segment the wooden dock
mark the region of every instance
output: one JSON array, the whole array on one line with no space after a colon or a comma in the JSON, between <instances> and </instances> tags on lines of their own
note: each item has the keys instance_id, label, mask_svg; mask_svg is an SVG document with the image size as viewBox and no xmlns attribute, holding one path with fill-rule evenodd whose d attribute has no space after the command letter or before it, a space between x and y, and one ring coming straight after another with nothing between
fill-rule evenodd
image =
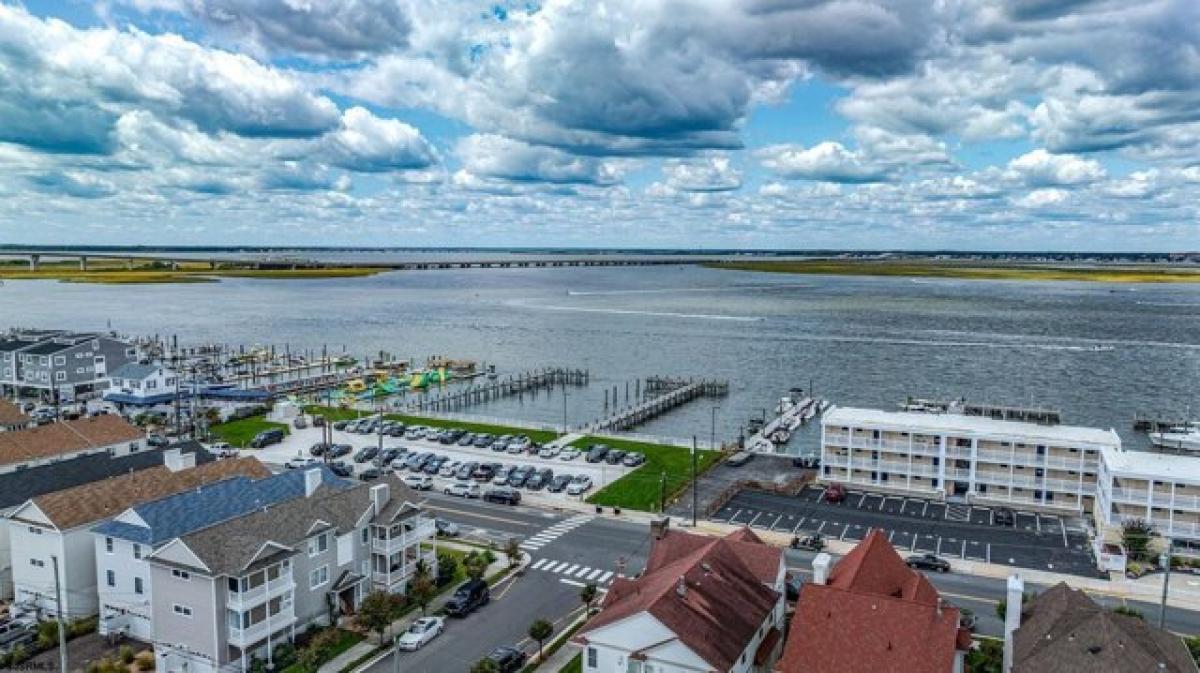
<instances>
[{"instance_id":1,"label":"wooden dock","mask_svg":"<svg viewBox=\"0 0 1200 673\"><path fill-rule=\"evenodd\" d=\"M946 401L910 397L900 405L903 410L930 413L955 413L968 416L1051 425L1056 425L1062 423L1062 416L1059 410L1043 407L1023 407L975 403L969 402L964 399Z\"/></svg>"},{"instance_id":2,"label":"wooden dock","mask_svg":"<svg viewBox=\"0 0 1200 673\"><path fill-rule=\"evenodd\" d=\"M658 394L626 408L613 410L611 414L586 426L583 431L593 433L597 432L626 430L646 422L686 403L702 397L716 397L728 395L729 385L728 381L667 379L652 377L647 379L643 389L648 395L658 391Z\"/></svg>"},{"instance_id":3,"label":"wooden dock","mask_svg":"<svg viewBox=\"0 0 1200 673\"><path fill-rule=\"evenodd\" d=\"M551 391L554 387L570 385L580 387L588 385L590 378L589 370L558 368L548 368L520 374L503 379L468 385L454 392L445 392L424 397L407 405L404 409L414 412L452 412L503 398Z\"/></svg>"}]
</instances>

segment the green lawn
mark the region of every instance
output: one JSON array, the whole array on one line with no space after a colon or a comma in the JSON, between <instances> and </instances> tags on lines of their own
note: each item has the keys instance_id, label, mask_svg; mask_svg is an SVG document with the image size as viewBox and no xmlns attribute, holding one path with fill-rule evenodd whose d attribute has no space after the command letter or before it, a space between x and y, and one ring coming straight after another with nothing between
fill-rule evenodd
<instances>
[{"instance_id":1,"label":"green lawn","mask_svg":"<svg viewBox=\"0 0 1200 673\"><path fill-rule=\"evenodd\" d=\"M586 501L595 504L647 511L659 511L661 480L664 473L666 477L665 491L667 503L690 483L691 473L691 460L690 449L686 448L588 436L576 441L573 445L582 449L596 443L601 443L624 450L642 452L646 457L646 462L640 467L590 496ZM700 450L697 460L697 472L702 475L719 457L719 452L708 450Z\"/></svg>"},{"instance_id":2,"label":"green lawn","mask_svg":"<svg viewBox=\"0 0 1200 673\"><path fill-rule=\"evenodd\" d=\"M399 414L384 414L385 419L398 420L410 425L414 424L442 428L459 428L474 433L487 433L495 435L527 435L533 442L544 443L559 437L557 432L473 422ZM305 406L306 412L324 415L326 419L334 421L344 419L349 420L372 415L368 412L362 412L352 409L333 408L315 405Z\"/></svg>"},{"instance_id":3,"label":"green lawn","mask_svg":"<svg viewBox=\"0 0 1200 673\"><path fill-rule=\"evenodd\" d=\"M582 652L574 657L565 665L559 670L559 673L582 673Z\"/></svg>"},{"instance_id":4,"label":"green lawn","mask_svg":"<svg viewBox=\"0 0 1200 673\"><path fill-rule=\"evenodd\" d=\"M339 639L336 644L329 648L326 652L322 663L330 661L349 649L366 638L363 634L343 629L339 629ZM306 673L306 669L297 662L283 669L282 673Z\"/></svg>"},{"instance_id":5,"label":"green lawn","mask_svg":"<svg viewBox=\"0 0 1200 673\"><path fill-rule=\"evenodd\" d=\"M220 439L236 447L245 448L256 434L263 431L274 428L281 428L286 435L290 432L290 428L285 424L270 422L266 421L261 415L215 425L210 428L211 433L215 435Z\"/></svg>"}]
</instances>

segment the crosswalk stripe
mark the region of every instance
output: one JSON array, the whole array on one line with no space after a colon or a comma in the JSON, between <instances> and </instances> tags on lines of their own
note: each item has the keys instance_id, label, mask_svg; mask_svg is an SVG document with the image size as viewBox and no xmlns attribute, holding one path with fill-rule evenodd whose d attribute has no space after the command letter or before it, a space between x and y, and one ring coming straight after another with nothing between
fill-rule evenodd
<instances>
[{"instance_id":1,"label":"crosswalk stripe","mask_svg":"<svg viewBox=\"0 0 1200 673\"><path fill-rule=\"evenodd\" d=\"M550 572L555 572L557 568L565 564L565 562L552 562L544 567L543 570Z\"/></svg>"},{"instance_id":2,"label":"crosswalk stripe","mask_svg":"<svg viewBox=\"0 0 1200 673\"><path fill-rule=\"evenodd\" d=\"M579 564L574 564L565 570L561 572L563 573L561 574L566 574L568 575L575 571L578 567L579 569Z\"/></svg>"},{"instance_id":3,"label":"crosswalk stripe","mask_svg":"<svg viewBox=\"0 0 1200 673\"><path fill-rule=\"evenodd\" d=\"M540 568L547 563L547 559L544 558L539 560L531 566L530 565L531 569L536 570Z\"/></svg>"},{"instance_id":4,"label":"crosswalk stripe","mask_svg":"<svg viewBox=\"0 0 1200 673\"><path fill-rule=\"evenodd\" d=\"M601 583L607 582L612 576L614 573L611 571L607 571L596 580Z\"/></svg>"},{"instance_id":5,"label":"crosswalk stripe","mask_svg":"<svg viewBox=\"0 0 1200 673\"><path fill-rule=\"evenodd\" d=\"M583 567L580 571L575 574L575 578L581 578L593 570L589 567Z\"/></svg>"},{"instance_id":6,"label":"crosswalk stripe","mask_svg":"<svg viewBox=\"0 0 1200 673\"><path fill-rule=\"evenodd\" d=\"M602 569L595 569L588 575L587 580L591 581L604 572Z\"/></svg>"}]
</instances>

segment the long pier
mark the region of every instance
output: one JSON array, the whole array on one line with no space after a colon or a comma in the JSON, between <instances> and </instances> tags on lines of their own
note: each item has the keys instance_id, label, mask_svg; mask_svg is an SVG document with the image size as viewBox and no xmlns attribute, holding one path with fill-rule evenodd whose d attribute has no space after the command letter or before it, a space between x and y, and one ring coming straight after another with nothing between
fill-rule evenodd
<instances>
[{"instance_id":1,"label":"long pier","mask_svg":"<svg viewBox=\"0 0 1200 673\"><path fill-rule=\"evenodd\" d=\"M590 380L589 370L558 368L548 368L481 384L472 384L454 392L443 393L436 396L429 396L407 405L406 409L410 411L424 411L451 412L502 398L527 394L536 394L540 391L548 391L559 385L586 386Z\"/></svg>"},{"instance_id":2,"label":"long pier","mask_svg":"<svg viewBox=\"0 0 1200 673\"><path fill-rule=\"evenodd\" d=\"M660 391L658 395L621 410L615 410L607 417L596 421L586 427L584 431L593 432L625 430L650 420L686 403L701 397L714 397L728 395L729 383L725 381L702 380L694 381L648 378L646 384L646 391Z\"/></svg>"}]
</instances>

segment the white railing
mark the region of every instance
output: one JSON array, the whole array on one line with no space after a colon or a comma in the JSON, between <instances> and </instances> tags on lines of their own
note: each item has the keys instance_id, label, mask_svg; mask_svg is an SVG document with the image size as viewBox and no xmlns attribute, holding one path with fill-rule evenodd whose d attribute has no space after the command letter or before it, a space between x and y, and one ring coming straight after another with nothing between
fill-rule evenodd
<instances>
[{"instance_id":1,"label":"white railing","mask_svg":"<svg viewBox=\"0 0 1200 673\"><path fill-rule=\"evenodd\" d=\"M411 530L403 530L391 533L391 537L386 539L374 538L372 546L374 550L383 553L391 553L429 540L435 533L435 525L432 520L424 519Z\"/></svg>"},{"instance_id":2,"label":"white railing","mask_svg":"<svg viewBox=\"0 0 1200 673\"><path fill-rule=\"evenodd\" d=\"M424 560L430 571L434 572L436 561L436 552L430 550L420 555L416 559L398 564L396 568L392 569L389 564L389 569L382 571L373 568L372 577L375 582L391 589L410 578L415 573L418 560Z\"/></svg>"},{"instance_id":3,"label":"white railing","mask_svg":"<svg viewBox=\"0 0 1200 673\"><path fill-rule=\"evenodd\" d=\"M844 433L826 433L824 440L826 444L842 446L846 446L849 439L849 435Z\"/></svg>"},{"instance_id":4,"label":"white railing","mask_svg":"<svg viewBox=\"0 0 1200 673\"><path fill-rule=\"evenodd\" d=\"M1011 485L1021 487L1035 487L1038 481L1034 478L1000 472L998 473L977 470L975 478L977 482L983 482L1002 485Z\"/></svg>"},{"instance_id":5,"label":"white railing","mask_svg":"<svg viewBox=\"0 0 1200 673\"><path fill-rule=\"evenodd\" d=\"M227 589L228 598L227 602L230 608L237 610L257 605L269 599L294 589L294 583L289 571L288 575L283 575L273 580L248 589L244 592L235 592Z\"/></svg>"},{"instance_id":6,"label":"white railing","mask_svg":"<svg viewBox=\"0 0 1200 673\"><path fill-rule=\"evenodd\" d=\"M1152 524L1156 532L1163 536L1168 536L1178 538L1200 538L1200 522L1183 522L1160 518L1151 518L1125 514L1114 517L1118 523L1139 520Z\"/></svg>"},{"instance_id":7,"label":"white railing","mask_svg":"<svg viewBox=\"0 0 1200 673\"><path fill-rule=\"evenodd\" d=\"M1166 507L1190 511L1200 511L1200 496L1188 495L1172 495L1168 493L1156 492L1152 494L1144 489L1136 489L1114 488L1112 492L1112 500L1120 502L1141 505L1151 504L1157 507Z\"/></svg>"},{"instance_id":8,"label":"white railing","mask_svg":"<svg viewBox=\"0 0 1200 673\"><path fill-rule=\"evenodd\" d=\"M227 636L229 644L240 648L244 648L264 639L271 633L276 632L289 626L295 622L294 606L289 605L276 614L270 616L270 618L244 628L229 624Z\"/></svg>"}]
</instances>

